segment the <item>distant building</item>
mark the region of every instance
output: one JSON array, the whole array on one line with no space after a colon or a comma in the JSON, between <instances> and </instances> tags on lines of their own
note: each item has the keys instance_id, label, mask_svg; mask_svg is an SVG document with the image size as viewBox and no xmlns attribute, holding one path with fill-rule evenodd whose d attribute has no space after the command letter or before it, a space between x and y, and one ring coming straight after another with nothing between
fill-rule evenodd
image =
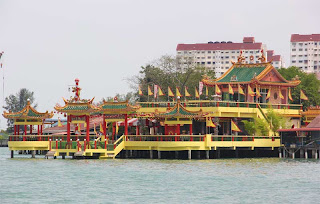
<instances>
[{"instance_id":1,"label":"distant building","mask_svg":"<svg viewBox=\"0 0 320 204\"><path fill-rule=\"evenodd\" d=\"M267 53L267 59L268 61L272 61L272 65L277 69L284 67L285 67L285 64L283 59L281 55L274 55L274 50L268 50Z\"/></svg>"},{"instance_id":2,"label":"distant building","mask_svg":"<svg viewBox=\"0 0 320 204\"><path fill-rule=\"evenodd\" d=\"M301 35L297 34L293 34L291 35L290 46L290 62L291 66L295 66L308 73L315 73L320 72L320 34Z\"/></svg>"},{"instance_id":3,"label":"distant building","mask_svg":"<svg viewBox=\"0 0 320 204\"><path fill-rule=\"evenodd\" d=\"M245 58L245 63L257 63L260 61L258 59L261 55L261 50L263 50L265 56L267 56L266 51L267 51L266 46L260 42L255 42L255 37L244 37L242 43L234 43L230 41L213 42L192 44L178 44L176 49L177 53L177 58L179 58L181 72L191 64L195 64L200 65L206 67L215 71L217 77L221 76L225 72L232 66L231 61L237 61L240 51L242 51ZM275 63L281 62L277 60Z\"/></svg>"}]
</instances>

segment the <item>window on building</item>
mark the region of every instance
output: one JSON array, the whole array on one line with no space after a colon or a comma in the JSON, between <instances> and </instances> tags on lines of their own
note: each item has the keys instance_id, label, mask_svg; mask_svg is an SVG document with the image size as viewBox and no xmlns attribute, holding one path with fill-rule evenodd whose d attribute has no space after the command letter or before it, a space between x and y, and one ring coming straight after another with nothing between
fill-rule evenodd
<instances>
[{"instance_id":1,"label":"window on building","mask_svg":"<svg viewBox=\"0 0 320 204\"><path fill-rule=\"evenodd\" d=\"M259 50L257 50L256 53L259 53Z\"/></svg>"},{"instance_id":2,"label":"window on building","mask_svg":"<svg viewBox=\"0 0 320 204\"><path fill-rule=\"evenodd\" d=\"M181 54L181 52L178 52L178 54Z\"/></svg>"},{"instance_id":3,"label":"window on building","mask_svg":"<svg viewBox=\"0 0 320 204\"><path fill-rule=\"evenodd\" d=\"M229 61L224 62L227 64L229 64Z\"/></svg>"},{"instance_id":4,"label":"window on building","mask_svg":"<svg viewBox=\"0 0 320 204\"><path fill-rule=\"evenodd\" d=\"M230 52L233 53L235 53L235 51Z\"/></svg>"},{"instance_id":5,"label":"window on building","mask_svg":"<svg viewBox=\"0 0 320 204\"><path fill-rule=\"evenodd\" d=\"M200 64L200 62L197 62L197 64Z\"/></svg>"},{"instance_id":6,"label":"window on building","mask_svg":"<svg viewBox=\"0 0 320 204\"><path fill-rule=\"evenodd\" d=\"M314 65L314 69L317 69L319 67L315 66Z\"/></svg>"},{"instance_id":7,"label":"window on building","mask_svg":"<svg viewBox=\"0 0 320 204\"><path fill-rule=\"evenodd\" d=\"M253 53L253 51L250 51L250 53Z\"/></svg>"},{"instance_id":8,"label":"window on building","mask_svg":"<svg viewBox=\"0 0 320 204\"><path fill-rule=\"evenodd\" d=\"M296 51L296 49L292 49L292 51Z\"/></svg>"},{"instance_id":9,"label":"window on building","mask_svg":"<svg viewBox=\"0 0 320 204\"><path fill-rule=\"evenodd\" d=\"M279 62L275 62L275 64L279 64Z\"/></svg>"},{"instance_id":10,"label":"window on building","mask_svg":"<svg viewBox=\"0 0 320 204\"><path fill-rule=\"evenodd\" d=\"M297 43L293 43L291 44L295 46L296 44Z\"/></svg>"},{"instance_id":11,"label":"window on building","mask_svg":"<svg viewBox=\"0 0 320 204\"><path fill-rule=\"evenodd\" d=\"M304 50L307 51L307 49Z\"/></svg>"},{"instance_id":12,"label":"window on building","mask_svg":"<svg viewBox=\"0 0 320 204\"><path fill-rule=\"evenodd\" d=\"M201 62L201 64L205 64L205 62Z\"/></svg>"},{"instance_id":13,"label":"window on building","mask_svg":"<svg viewBox=\"0 0 320 204\"><path fill-rule=\"evenodd\" d=\"M211 59L211 56L206 57L209 59Z\"/></svg>"},{"instance_id":14,"label":"window on building","mask_svg":"<svg viewBox=\"0 0 320 204\"><path fill-rule=\"evenodd\" d=\"M230 52L227 51L224 53L228 54Z\"/></svg>"},{"instance_id":15,"label":"window on building","mask_svg":"<svg viewBox=\"0 0 320 204\"><path fill-rule=\"evenodd\" d=\"M303 61L301 60L299 60L299 63L303 63Z\"/></svg>"},{"instance_id":16,"label":"window on building","mask_svg":"<svg viewBox=\"0 0 320 204\"><path fill-rule=\"evenodd\" d=\"M303 51L303 49L299 49L299 51Z\"/></svg>"},{"instance_id":17,"label":"window on building","mask_svg":"<svg viewBox=\"0 0 320 204\"><path fill-rule=\"evenodd\" d=\"M211 53L211 51L208 51L208 53Z\"/></svg>"},{"instance_id":18,"label":"window on building","mask_svg":"<svg viewBox=\"0 0 320 204\"><path fill-rule=\"evenodd\" d=\"M187 51L184 51L184 54L187 54Z\"/></svg>"},{"instance_id":19,"label":"window on building","mask_svg":"<svg viewBox=\"0 0 320 204\"><path fill-rule=\"evenodd\" d=\"M200 57L197 57L197 59L200 59Z\"/></svg>"},{"instance_id":20,"label":"window on building","mask_svg":"<svg viewBox=\"0 0 320 204\"><path fill-rule=\"evenodd\" d=\"M245 51L245 53L248 53L248 51Z\"/></svg>"},{"instance_id":21,"label":"window on building","mask_svg":"<svg viewBox=\"0 0 320 204\"><path fill-rule=\"evenodd\" d=\"M207 64L211 64L211 62L207 62Z\"/></svg>"},{"instance_id":22,"label":"window on building","mask_svg":"<svg viewBox=\"0 0 320 204\"><path fill-rule=\"evenodd\" d=\"M292 55L292 57L296 57L296 55Z\"/></svg>"},{"instance_id":23,"label":"window on building","mask_svg":"<svg viewBox=\"0 0 320 204\"><path fill-rule=\"evenodd\" d=\"M294 61L293 59L292 63L296 63L295 59Z\"/></svg>"},{"instance_id":24,"label":"window on building","mask_svg":"<svg viewBox=\"0 0 320 204\"><path fill-rule=\"evenodd\" d=\"M302 46L303 44L304 43L299 43L299 46Z\"/></svg>"},{"instance_id":25,"label":"window on building","mask_svg":"<svg viewBox=\"0 0 320 204\"><path fill-rule=\"evenodd\" d=\"M227 59L229 59L229 56L224 57Z\"/></svg>"},{"instance_id":26,"label":"window on building","mask_svg":"<svg viewBox=\"0 0 320 204\"><path fill-rule=\"evenodd\" d=\"M220 63L223 64L223 61Z\"/></svg>"},{"instance_id":27,"label":"window on building","mask_svg":"<svg viewBox=\"0 0 320 204\"><path fill-rule=\"evenodd\" d=\"M205 57L202 57L202 59L205 59Z\"/></svg>"},{"instance_id":28,"label":"window on building","mask_svg":"<svg viewBox=\"0 0 320 204\"><path fill-rule=\"evenodd\" d=\"M213 64L215 64L214 60L212 63Z\"/></svg>"},{"instance_id":29,"label":"window on building","mask_svg":"<svg viewBox=\"0 0 320 204\"><path fill-rule=\"evenodd\" d=\"M232 56L232 59L235 59L235 56Z\"/></svg>"},{"instance_id":30,"label":"window on building","mask_svg":"<svg viewBox=\"0 0 320 204\"><path fill-rule=\"evenodd\" d=\"M200 54L199 50L197 53Z\"/></svg>"}]
</instances>

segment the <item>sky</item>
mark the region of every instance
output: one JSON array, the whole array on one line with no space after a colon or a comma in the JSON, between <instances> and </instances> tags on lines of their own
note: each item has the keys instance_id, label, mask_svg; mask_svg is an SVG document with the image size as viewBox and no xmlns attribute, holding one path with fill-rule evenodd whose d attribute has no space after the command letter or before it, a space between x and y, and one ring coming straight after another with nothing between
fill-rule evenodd
<instances>
[{"instance_id":1,"label":"sky","mask_svg":"<svg viewBox=\"0 0 320 204\"><path fill-rule=\"evenodd\" d=\"M319 21L320 17L320 0L277 0L259 1L251 0L231 1L199 0L195 1L181 0L134 0L56 0L52 1L40 0L0 0L0 51L5 51L1 60L4 68L0 70L1 94L1 108L3 104L3 98L16 93L22 88L26 88L34 92L39 111L53 111L56 103L63 104L62 97L69 98L68 86L74 84L74 78L80 78L81 98L90 98L95 97L95 102L104 97L113 96L118 93L123 94L130 90L127 79L138 74L140 67L164 55L175 55L177 43L205 43L209 41L226 41L241 42L244 36L254 36L257 42L262 42L270 49L283 56L287 65L289 64L291 34L303 34L320 33ZM6 129L6 120L0 115L0 129ZM4 77L4 93L2 86Z\"/></svg>"}]
</instances>

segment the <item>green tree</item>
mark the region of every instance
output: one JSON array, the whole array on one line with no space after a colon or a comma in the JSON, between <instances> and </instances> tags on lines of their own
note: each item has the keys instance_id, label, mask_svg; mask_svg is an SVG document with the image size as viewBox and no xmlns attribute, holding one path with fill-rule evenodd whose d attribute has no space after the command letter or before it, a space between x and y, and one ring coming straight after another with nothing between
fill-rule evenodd
<instances>
[{"instance_id":1,"label":"green tree","mask_svg":"<svg viewBox=\"0 0 320 204\"><path fill-rule=\"evenodd\" d=\"M276 112L274 110L272 107L269 107L267 111L267 112L266 116L269 121L271 124L271 130L273 131L274 135L276 134L277 130L281 128L285 128L285 122L286 122L284 117Z\"/></svg>"},{"instance_id":2,"label":"green tree","mask_svg":"<svg viewBox=\"0 0 320 204\"><path fill-rule=\"evenodd\" d=\"M269 135L269 126L266 120L264 119L259 118L255 117L253 121L247 120L243 120L242 122L244 123L244 127L248 134L251 135L264 136Z\"/></svg>"},{"instance_id":3,"label":"green tree","mask_svg":"<svg viewBox=\"0 0 320 204\"><path fill-rule=\"evenodd\" d=\"M170 87L175 94L175 88L178 87L180 88L180 92L184 95L184 86L188 87L188 91L193 96L189 99L194 99L194 88L198 86L204 74L214 79L215 75L213 70L206 69L205 67L197 66L190 58L190 61L183 59L165 55L151 63L145 66L142 66L138 76L135 76L129 80L137 96L138 96L138 87L140 86L144 94L143 96L139 96L140 101L148 101L147 90L149 85L152 89L153 93L153 85L159 85L162 89L165 94L166 95L158 98L159 101L166 101L168 98L168 87ZM209 89L209 96L213 93L213 89ZM201 95L202 99L205 99L205 95ZM150 96L149 101L154 98Z\"/></svg>"},{"instance_id":4,"label":"green tree","mask_svg":"<svg viewBox=\"0 0 320 204\"><path fill-rule=\"evenodd\" d=\"M38 104L34 104L33 103L35 100L34 96L34 92L32 92L25 88L21 88L15 95L12 94L5 98L5 106L3 106L4 109L8 111L15 112L17 112L23 109L27 104L27 100L29 99L31 104L36 108ZM7 127L7 132L12 132L13 130L13 120L9 119L7 121L8 129Z\"/></svg>"},{"instance_id":5,"label":"green tree","mask_svg":"<svg viewBox=\"0 0 320 204\"><path fill-rule=\"evenodd\" d=\"M301 83L296 87L291 90L292 94L293 101L292 103L296 104L300 104L300 90L302 89L308 97L310 99L307 101L301 100L302 103L304 108L308 107L311 105L319 105L320 103L320 97L319 93L320 87L320 82L317 78L315 74L311 73L309 74L302 71L297 67L291 66L293 67L286 68L282 68L278 70L279 72L285 79L290 80L297 77L297 75L300 81L301 79Z\"/></svg>"},{"instance_id":6,"label":"green tree","mask_svg":"<svg viewBox=\"0 0 320 204\"><path fill-rule=\"evenodd\" d=\"M248 135L252 135L250 136L254 135L255 131L255 122L253 121L245 120L241 121L244 123L244 128L246 132L247 130Z\"/></svg>"}]
</instances>

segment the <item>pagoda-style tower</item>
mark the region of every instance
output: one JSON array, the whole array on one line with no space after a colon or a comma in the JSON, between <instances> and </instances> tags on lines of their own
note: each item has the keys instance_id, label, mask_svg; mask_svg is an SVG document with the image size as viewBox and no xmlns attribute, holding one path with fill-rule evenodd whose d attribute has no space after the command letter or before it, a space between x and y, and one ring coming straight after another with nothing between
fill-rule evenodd
<instances>
[{"instance_id":1,"label":"pagoda-style tower","mask_svg":"<svg viewBox=\"0 0 320 204\"><path fill-rule=\"evenodd\" d=\"M124 101L120 102L116 99L118 98L116 96L112 102L110 102L104 101L99 107L100 111L103 115L104 120L103 125L103 132L106 137L106 122L112 122L113 124L113 135L115 135L115 123L119 121L124 121L125 127L124 135L128 135L128 126L127 122L128 118L128 115L133 113L137 111L136 110L140 108L139 106L133 106L128 103L128 101Z\"/></svg>"},{"instance_id":2,"label":"pagoda-style tower","mask_svg":"<svg viewBox=\"0 0 320 204\"><path fill-rule=\"evenodd\" d=\"M159 112L156 108L154 115L157 119L163 120L164 118L165 130L165 135L180 135L180 126L183 125L189 125L189 131L191 136L193 131L192 128L192 119L204 117L204 114L202 110L196 111L190 111L183 107L181 103L180 99L178 96L177 102L174 107L170 108L165 112Z\"/></svg>"},{"instance_id":3,"label":"pagoda-style tower","mask_svg":"<svg viewBox=\"0 0 320 204\"><path fill-rule=\"evenodd\" d=\"M57 105L54 107L56 111L67 114L67 140L69 143L70 139L70 124L73 123L77 124L86 123L86 140L88 141L90 140L89 135L90 130L89 128L90 116L100 110L99 109L99 108L93 105L92 103L94 99L88 100L84 99L80 99L80 94L81 88L78 87L79 81L79 79L75 79L76 85L77 86L73 87L73 91L75 94L75 96L70 98L70 100L63 99L65 103L65 105L63 106Z\"/></svg>"},{"instance_id":4,"label":"pagoda-style tower","mask_svg":"<svg viewBox=\"0 0 320 204\"><path fill-rule=\"evenodd\" d=\"M19 135L20 133L20 125L24 125L24 135L27 135L27 126L30 125L30 136L32 133L33 125L37 125L38 129L37 135L42 135L44 120L48 118L52 118L53 116L53 112L49 113L47 110L45 113L41 113L36 110L31 106L30 101L28 98L27 103L27 104L21 111L17 112L13 112L9 111L9 113L5 111L4 110L3 117L5 118L14 120L14 135ZM24 136L22 141L26 141L26 137ZM41 138L37 138L40 139L41 141Z\"/></svg>"}]
</instances>

